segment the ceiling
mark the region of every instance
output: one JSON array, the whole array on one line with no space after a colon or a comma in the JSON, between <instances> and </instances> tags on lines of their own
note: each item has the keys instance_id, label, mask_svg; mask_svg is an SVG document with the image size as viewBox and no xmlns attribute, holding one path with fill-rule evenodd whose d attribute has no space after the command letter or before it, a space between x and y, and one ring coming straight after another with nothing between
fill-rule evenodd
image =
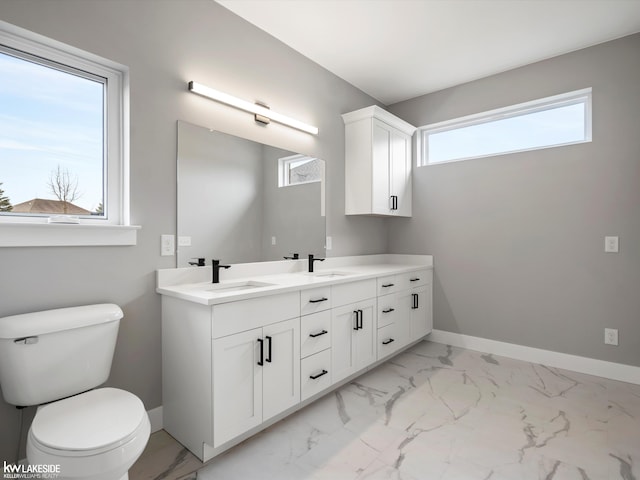
<instances>
[{"instance_id":1,"label":"ceiling","mask_svg":"<svg viewBox=\"0 0 640 480\"><path fill-rule=\"evenodd\" d=\"M378 100L387 105L627 35L640 31L640 0L215 0L222 5Z\"/></svg>"}]
</instances>

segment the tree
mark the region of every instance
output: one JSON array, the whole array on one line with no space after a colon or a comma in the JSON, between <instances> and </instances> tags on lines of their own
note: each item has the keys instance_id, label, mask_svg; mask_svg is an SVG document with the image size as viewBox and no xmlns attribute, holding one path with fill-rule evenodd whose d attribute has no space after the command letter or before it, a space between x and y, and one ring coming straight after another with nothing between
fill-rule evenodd
<instances>
[{"instance_id":1,"label":"tree","mask_svg":"<svg viewBox=\"0 0 640 480\"><path fill-rule=\"evenodd\" d=\"M4 191L1 187L0 190L0 211L5 212L13 211L12 210L13 208L8 197L4 196ZM0 182L0 187L2 186L2 182Z\"/></svg>"},{"instance_id":2,"label":"tree","mask_svg":"<svg viewBox=\"0 0 640 480\"><path fill-rule=\"evenodd\" d=\"M100 202L96 209L94 213L97 215L103 215L104 213L104 209L103 202Z\"/></svg>"},{"instance_id":3,"label":"tree","mask_svg":"<svg viewBox=\"0 0 640 480\"><path fill-rule=\"evenodd\" d=\"M82 195L78 190L78 177L72 178L68 169L62 169L59 164L56 169L50 173L48 185L51 191L59 200L63 202L63 213L68 213L68 205L77 199Z\"/></svg>"}]
</instances>

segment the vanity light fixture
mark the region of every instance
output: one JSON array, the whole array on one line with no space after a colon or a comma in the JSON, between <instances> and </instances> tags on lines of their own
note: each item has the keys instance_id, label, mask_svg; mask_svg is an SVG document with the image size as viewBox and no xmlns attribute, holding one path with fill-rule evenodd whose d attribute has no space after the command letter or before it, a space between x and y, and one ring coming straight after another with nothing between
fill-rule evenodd
<instances>
[{"instance_id":1,"label":"vanity light fixture","mask_svg":"<svg viewBox=\"0 0 640 480\"><path fill-rule=\"evenodd\" d=\"M314 126L306 124L290 117L280 114L271 110L266 106L252 103L192 81L190 81L188 87L191 92L204 96L211 99L254 114L256 117L256 121L263 123L267 123L271 120L291 127L314 135L318 135L318 128Z\"/></svg>"}]
</instances>

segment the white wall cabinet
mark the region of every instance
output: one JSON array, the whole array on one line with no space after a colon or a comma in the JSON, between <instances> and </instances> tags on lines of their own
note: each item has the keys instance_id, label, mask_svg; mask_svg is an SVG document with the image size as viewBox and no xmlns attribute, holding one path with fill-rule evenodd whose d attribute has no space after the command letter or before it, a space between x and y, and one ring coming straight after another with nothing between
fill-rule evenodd
<instances>
[{"instance_id":1,"label":"white wall cabinet","mask_svg":"<svg viewBox=\"0 0 640 480\"><path fill-rule=\"evenodd\" d=\"M412 136L416 128L377 106L372 106L342 115L345 125L345 214L350 215L374 215L410 217L412 213L411 173L412 169Z\"/></svg>"}]
</instances>

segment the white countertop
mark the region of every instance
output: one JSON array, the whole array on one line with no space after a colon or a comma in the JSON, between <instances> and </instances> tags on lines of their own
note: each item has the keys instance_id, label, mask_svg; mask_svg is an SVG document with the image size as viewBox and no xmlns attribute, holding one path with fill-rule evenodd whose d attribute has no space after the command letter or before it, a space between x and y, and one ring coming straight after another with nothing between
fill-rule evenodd
<instances>
[{"instance_id":1,"label":"white countertop","mask_svg":"<svg viewBox=\"0 0 640 480\"><path fill-rule=\"evenodd\" d=\"M198 267L164 270L158 270L157 293L205 305L212 305L283 293L351 282L433 268L432 256L424 255L371 255L367 256L327 258L323 263L316 263L315 273L306 273L306 260L282 262L265 262L272 265L260 264L237 264L228 270L221 270L221 281L217 285L211 282L211 267ZM235 267L237 274L231 275ZM251 285L261 283L270 285ZM232 289L235 285L241 289Z\"/></svg>"}]
</instances>

